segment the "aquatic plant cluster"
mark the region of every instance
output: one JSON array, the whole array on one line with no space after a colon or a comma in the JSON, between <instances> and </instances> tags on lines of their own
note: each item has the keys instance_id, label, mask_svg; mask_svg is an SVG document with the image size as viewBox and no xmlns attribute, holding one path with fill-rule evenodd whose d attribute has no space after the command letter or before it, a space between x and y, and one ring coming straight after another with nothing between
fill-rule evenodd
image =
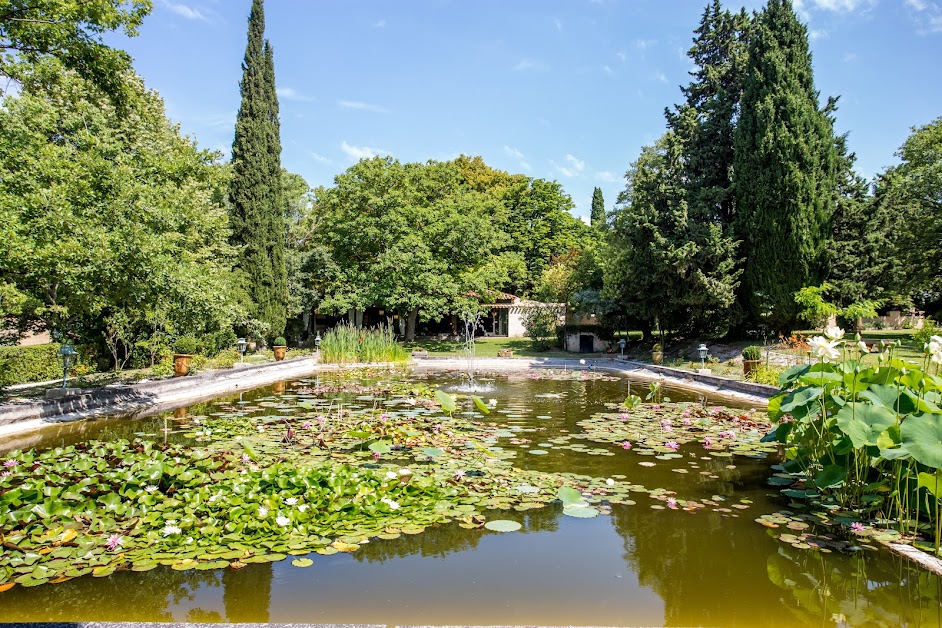
<instances>
[{"instance_id":1,"label":"aquatic plant cluster","mask_svg":"<svg viewBox=\"0 0 942 628\"><path fill-rule=\"evenodd\" d=\"M770 400L769 415L778 425L773 438L784 445L788 461L772 479L773 484L787 486L782 490L795 507L827 512L847 525L872 518L887 526L895 524L903 535L915 539L915 545L938 552L942 528L939 503L942 496L942 377L938 376L942 358L942 338L933 337L926 347L922 364L897 358L890 346L873 355L862 341L845 341L840 328L829 328L824 336L813 337L809 343L820 363L795 366L781 375L782 391ZM919 534L933 540L932 544L918 538Z\"/></svg>"},{"instance_id":2,"label":"aquatic plant cluster","mask_svg":"<svg viewBox=\"0 0 942 628\"><path fill-rule=\"evenodd\" d=\"M353 363L400 363L409 361L409 353L398 343L391 327L385 326L368 329L355 327L349 324L340 324L326 331L320 346L321 362L326 363L342 364Z\"/></svg>"},{"instance_id":3,"label":"aquatic plant cluster","mask_svg":"<svg viewBox=\"0 0 942 628\"><path fill-rule=\"evenodd\" d=\"M13 452L5 457L0 482L0 542L5 547L0 562L0 589L58 582L85 575L106 576L118 570L146 571L165 564L174 569L238 569L249 563L292 559L298 568L312 565L312 555L355 551L364 543L420 533L428 526L452 521L463 527L510 531L515 524L493 516L495 510L525 511L561 501L566 517L593 517L609 511L611 504L635 505L634 494L648 494L654 509L693 509L709 507L732 514L722 496L699 502L687 501L662 488L648 489L620 475L607 478L519 469L511 463L520 452L498 446L499 439L521 440L521 433L475 419L489 413L494 400L452 396L437 389L433 399L416 395L415 385L375 383L368 388L388 395L362 394L367 386L342 379L325 387L339 394L325 399L310 379L292 393L215 406L216 412L167 420L167 431L186 442L160 443L144 435L135 440L95 441L44 451ZM540 445L568 447L599 455L630 455L621 447L588 449L573 439L621 444L623 438L632 438L640 455L677 456L673 445L715 437L709 456L729 456L731 451L765 452L757 445L759 433L748 417L696 406L651 406L630 411L631 420L625 421L622 413L604 413L585 423L586 433L567 434L562 441ZM341 394L346 383L353 394Z\"/></svg>"}]
</instances>

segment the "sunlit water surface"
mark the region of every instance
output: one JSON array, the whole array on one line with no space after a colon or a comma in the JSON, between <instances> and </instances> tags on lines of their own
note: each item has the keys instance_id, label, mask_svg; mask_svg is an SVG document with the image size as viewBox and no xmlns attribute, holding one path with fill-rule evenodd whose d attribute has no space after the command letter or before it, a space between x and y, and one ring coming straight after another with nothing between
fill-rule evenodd
<instances>
[{"instance_id":1,"label":"sunlit water surface","mask_svg":"<svg viewBox=\"0 0 942 628\"><path fill-rule=\"evenodd\" d=\"M694 442L681 448L682 458L643 467L641 455L606 445L613 457L550 447L549 455L528 455L529 444L500 443L506 448L519 450L516 465L540 470L573 472L602 477L623 474L633 483L673 490L679 498L700 500L722 495L729 503L751 501L745 509L657 510L643 493L634 506L613 505L611 514L585 520L563 516L560 504L526 512L502 511L494 517L515 519L524 525L518 533L497 533L450 524L430 527L423 534L386 541L375 539L353 554L311 555L315 566L301 570L286 562L250 565L239 571L175 571L165 566L146 573L120 572L104 578L82 577L64 583L30 588L17 587L0 594L0 621L204 621L414 624L643 625L778 626L938 626L942 621L939 579L888 553L827 554L799 550L776 540L754 518L788 506L766 483L770 460L701 460L702 450ZM581 430L575 423L626 397L630 381L559 381L493 376L480 382L493 388L485 397L498 399L498 411L483 419L519 430L534 443ZM29 446L48 448L94 438L145 438L186 440L181 433L164 435L171 414L139 420L112 419L55 426L42 433L0 445L0 449ZM312 385L313 379L260 389L225 401L255 402L275 396L290 402L293 388ZM446 389L462 382L462 373L419 376ZM213 402L187 409L192 415L215 412ZM674 400L701 400L682 391L666 390ZM358 403L348 394L345 404Z\"/></svg>"}]
</instances>

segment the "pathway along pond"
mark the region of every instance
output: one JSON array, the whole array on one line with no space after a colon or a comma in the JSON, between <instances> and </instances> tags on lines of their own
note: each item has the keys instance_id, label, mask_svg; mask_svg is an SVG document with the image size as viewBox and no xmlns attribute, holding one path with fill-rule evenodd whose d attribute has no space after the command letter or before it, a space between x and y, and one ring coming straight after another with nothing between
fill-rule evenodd
<instances>
[{"instance_id":1,"label":"pathway along pond","mask_svg":"<svg viewBox=\"0 0 942 628\"><path fill-rule=\"evenodd\" d=\"M629 394L629 380L605 375L538 371L486 377L492 391L479 393L492 412L486 416L469 402L455 413L454 422L474 420L490 430L482 440L462 444L475 453L486 447L525 473L568 474L566 484L587 489L589 505L551 501L539 480L515 485L516 492L535 492L531 503L499 495L487 503L504 508L481 510L487 521L509 520L521 524L519 531L494 532L467 514L476 508L470 499L450 515L451 523L412 526L402 520L368 540L349 535L332 544L275 554L276 562L241 562L238 569L220 568L239 551L197 568L167 554L162 564L132 563L146 570L99 568L100 578L85 574L56 584L15 585L0 593L0 621L188 621L440 624L790 626L794 625L937 626L941 624L940 579L846 531L833 529L834 551L778 539L785 531L800 536L809 526L784 517L776 530L755 522L790 506L767 482L775 460L727 454L731 443L703 447L704 435L678 421L664 425L650 404L639 410L647 425L639 430L613 407ZM454 424L438 410L410 400L402 386L452 389L461 381L459 373L405 375L363 371L353 377L333 375L291 382L140 421L114 419L57 426L43 433L36 451L66 447L92 440L140 439L209 449L231 447L253 474L257 472L236 441L255 442L259 457L273 454L292 417L312 424L294 430L292 447L333 421L341 402L349 417L385 421L433 419L432 431L446 435ZM452 484L474 483L497 470L467 470L443 452L400 459L380 446L357 454L362 473L393 478L404 467L402 502L402 512L408 512L409 483L443 465ZM42 556L66 562L84 537L101 547L110 530L87 530L50 539L72 539ZM680 390L664 390L675 402L686 401L693 421L709 420L714 408ZM0 499L14 478L36 467L29 454L0 481ZM264 515L298 517L298 501L289 499ZM111 554L96 547L84 558L105 565ZM146 485L130 493L140 500L165 489ZM144 541L128 532L113 552ZM30 573L22 558L6 580ZM620 443L626 428L635 438L630 450ZM748 420L730 438L745 441ZM330 392L355 383L363 387L348 393ZM154 536L153 544L178 536L173 532ZM839 552L840 543L869 549ZM197 530L183 518L183 536ZM17 551L4 548L6 565ZM634 382L631 393L642 394L642 385ZM733 411L751 418L748 407ZM211 495L215 485L199 489Z\"/></svg>"}]
</instances>

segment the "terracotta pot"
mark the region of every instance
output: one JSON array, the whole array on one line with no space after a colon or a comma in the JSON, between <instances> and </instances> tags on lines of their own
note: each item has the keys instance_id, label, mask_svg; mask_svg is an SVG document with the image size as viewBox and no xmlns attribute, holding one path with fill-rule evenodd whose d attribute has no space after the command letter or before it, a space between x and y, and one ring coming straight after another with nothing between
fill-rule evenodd
<instances>
[{"instance_id":1,"label":"terracotta pot","mask_svg":"<svg viewBox=\"0 0 942 628\"><path fill-rule=\"evenodd\" d=\"M652 363L657 365L661 365L663 361L663 351L653 351L652 354Z\"/></svg>"},{"instance_id":2,"label":"terracotta pot","mask_svg":"<svg viewBox=\"0 0 942 628\"><path fill-rule=\"evenodd\" d=\"M286 382L282 381L283 382L276 382L273 386L273 392L276 394L283 394L286 389Z\"/></svg>"},{"instance_id":3,"label":"terracotta pot","mask_svg":"<svg viewBox=\"0 0 942 628\"><path fill-rule=\"evenodd\" d=\"M188 408L186 407L175 408L173 414L175 418L184 418L187 416Z\"/></svg>"},{"instance_id":4,"label":"terracotta pot","mask_svg":"<svg viewBox=\"0 0 942 628\"><path fill-rule=\"evenodd\" d=\"M744 376L748 377L751 373L758 370L762 362L761 360L743 360L743 368Z\"/></svg>"},{"instance_id":5,"label":"terracotta pot","mask_svg":"<svg viewBox=\"0 0 942 628\"><path fill-rule=\"evenodd\" d=\"M174 354L174 377L186 376L189 372L191 363L193 356L192 354Z\"/></svg>"},{"instance_id":6,"label":"terracotta pot","mask_svg":"<svg viewBox=\"0 0 942 628\"><path fill-rule=\"evenodd\" d=\"M286 352L287 346L274 346L273 348L274 356L276 361L280 361L285 359Z\"/></svg>"}]
</instances>

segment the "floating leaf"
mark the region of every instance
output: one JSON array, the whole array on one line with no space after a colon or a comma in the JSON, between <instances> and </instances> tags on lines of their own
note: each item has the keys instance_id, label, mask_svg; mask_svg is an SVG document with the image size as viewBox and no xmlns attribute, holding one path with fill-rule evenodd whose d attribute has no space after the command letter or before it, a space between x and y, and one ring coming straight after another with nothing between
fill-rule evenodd
<instances>
[{"instance_id":1,"label":"floating leaf","mask_svg":"<svg viewBox=\"0 0 942 628\"><path fill-rule=\"evenodd\" d=\"M301 559L296 559L291 562L292 566L303 568L309 567L314 564L312 559L306 558L299 558Z\"/></svg>"},{"instance_id":2,"label":"floating leaf","mask_svg":"<svg viewBox=\"0 0 942 628\"><path fill-rule=\"evenodd\" d=\"M563 509L563 515L578 518L591 518L596 517L601 513L596 508L585 506L568 506Z\"/></svg>"},{"instance_id":3,"label":"floating leaf","mask_svg":"<svg viewBox=\"0 0 942 628\"><path fill-rule=\"evenodd\" d=\"M491 531L500 532L511 532L519 530L523 527L521 524L515 521L509 520L492 520L484 524L484 527Z\"/></svg>"}]
</instances>

